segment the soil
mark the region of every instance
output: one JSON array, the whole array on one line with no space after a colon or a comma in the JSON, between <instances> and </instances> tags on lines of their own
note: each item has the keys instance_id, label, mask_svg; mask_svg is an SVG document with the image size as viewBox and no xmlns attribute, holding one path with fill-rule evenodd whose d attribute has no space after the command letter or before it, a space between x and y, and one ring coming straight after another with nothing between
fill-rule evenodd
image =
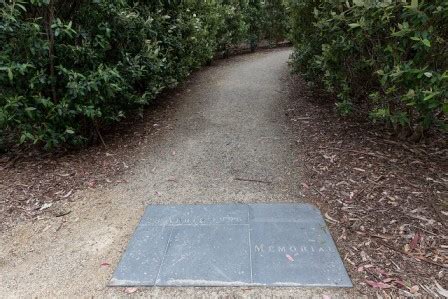
<instances>
[{"instance_id":1,"label":"soil","mask_svg":"<svg viewBox=\"0 0 448 299\"><path fill-rule=\"evenodd\" d=\"M448 247L447 221L448 215L448 149L445 136L436 133L417 144L400 141L381 126L375 126L361 118L343 119L335 113L333 100L310 89L300 78L290 75L286 62L291 49L280 49L239 56L219 61L195 74L181 87L159 98L141 117L103 134L106 146L97 145L83 150L46 154L35 151L0 156L0 293L13 297L34 296L194 296L231 297L252 296L322 297L397 296L441 296L447 287ZM272 288L108 288L107 283L146 205L150 203L212 203L216 202L312 202L320 208L325 217L354 285L354 289Z\"/></svg>"}]
</instances>

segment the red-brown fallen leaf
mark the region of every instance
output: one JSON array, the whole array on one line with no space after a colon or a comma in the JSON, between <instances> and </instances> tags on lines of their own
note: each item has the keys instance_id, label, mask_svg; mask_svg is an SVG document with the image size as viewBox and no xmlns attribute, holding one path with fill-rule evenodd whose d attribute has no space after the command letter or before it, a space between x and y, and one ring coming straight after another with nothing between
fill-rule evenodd
<instances>
[{"instance_id":1,"label":"red-brown fallen leaf","mask_svg":"<svg viewBox=\"0 0 448 299\"><path fill-rule=\"evenodd\" d=\"M365 265L363 265L359 267L358 268L358 272L362 272L367 269L373 267L373 265L369 264Z\"/></svg>"},{"instance_id":2,"label":"red-brown fallen leaf","mask_svg":"<svg viewBox=\"0 0 448 299\"><path fill-rule=\"evenodd\" d=\"M301 184L305 189L309 189L309 186L305 183L301 183Z\"/></svg>"},{"instance_id":3,"label":"red-brown fallen leaf","mask_svg":"<svg viewBox=\"0 0 448 299\"><path fill-rule=\"evenodd\" d=\"M420 233L418 232L416 232L409 245L411 250L413 250L418 247L418 245L420 242L421 238L422 238Z\"/></svg>"},{"instance_id":4,"label":"red-brown fallen leaf","mask_svg":"<svg viewBox=\"0 0 448 299\"><path fill-rule=\"evenodd\" d=\"M394 280L394 285L400 288L404 288L405 287L405 283L401 280L397 279Z\"/></svg>"},{"instance_id":5,"label":"red-brown fallen leaf","mask_svg":"<svg viewBox=\"0 0 448 299\"><path fill-rule=\"evenodd\" d=\"M127 287L129 288L125 288L124 292L128 294L131 294L136 292L137 290L137 288L133 287Z\"/></svg>"},{"instance_id":6,"label":"red-brown fallen leaf","mask_svg":"<svg viewBox=\"0 0 448 299\"><path fill-rule=\"evenodd\" d=\"M387 278L382 281L384 283L391 284L399 288L401 288L405 287L405 286L404 282L397 278Z\"/></svg>"},{"instance_id":7,"label":"red-brown fallen leaf","mask_svg":"<svg viewBox=\"0 0 448 299\"><path fill-rule=\"evenodd\" d=\"M88 182L87 183L88 187L93 188L95 188L96 184L96 180L92 180Z\"/></svg>"},{"instance_id":8,"label":"red-brown fallen leaf","mask_svg":"<svg viewBox=\"0 0 448 299\"><path fill-rule=\"evenodd\" d=\"M110 266L110 263L103 261L101 264L102 267L106 267Z\"/></svg>"},{"instance_id":9,"label":"red-brown fallen leaf","mask_svg":"<svg viewBox=\"0 0 448 299\"><path fill-rule=\"evenodd\" d=\"M392 287L393 286L382 282L378 282L367 280L366 279L366 283L373 288L383 289L387 289Z\"/></svg>"},{"instance_id":10,"label":"red-brown fallen leaf","mask_svg":"<svg viewBox=\"0 0 448 299\"><path fill-rule=\"evenodd\" d=\"M375 273L379 275L388 276L388 273L382 269L377 267L371 269L368 271Z\"/></svg>"},{"instance_id":11,"label":"red-brown fallen leaf","mask_svg":"<svg viewBox=\"0 0 448 299\"><path fill-rule=\"evenodd\" d=\"M293 257L288 254L286 254L287 259L291 262L294 262L295 261Z\"/></svg>"}]
</instances>

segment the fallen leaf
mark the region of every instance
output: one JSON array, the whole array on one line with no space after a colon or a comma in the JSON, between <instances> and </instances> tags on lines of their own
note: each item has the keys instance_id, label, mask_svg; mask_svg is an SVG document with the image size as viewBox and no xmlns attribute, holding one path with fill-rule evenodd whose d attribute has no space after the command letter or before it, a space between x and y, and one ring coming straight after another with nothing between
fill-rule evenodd
<instances>
[{"instance_id":1,"label":"fallen leaf","mask_svg":"<svg viewBox=\"0 0 448 299\"><path fill-rule=\"evenodd\" d=\"M62 196L62 198L67 198L73 193L73 189L69 191L69 192Z\"/></svg>"},{"instance_id":2,"label":"fallen leaf","mask_svg":"<svg viewBox=\"0 0 448 299\"><path fill-rule=\"evenodd\" d=\"M334 223L339 223L339 221L335 219L328 215L330 214L326 213L325 212L325 217L329 222Z\"/></svg>"},{"instance_id":3,"label":"fallen leaf","mask_svg":"<svg viewBox=\"0 0 448 299\"><path fill-rule=\"evenodd\" d=\"M419 286L417 285L415 285L410 288L409 289L410 293L414 294L418 292L419 290Z\"/></svg>"},{"instance_id":4,"label":"fallen leaf","mask_svg":"<svg viewBox=\"0 0 448 299\"><path fill-rule=\"evenodd\" d=\"M391 288L392 286L388 284L382 282L378 282L367 280L366 279L366 283L370 286L374 288L383 289Z\"/></svg>"},{"instance_id":5,"label":"fallen leaf","mask_svg":"<svg viewBox=\"0 0 448 299\"><path fill-rule=\"evenodd\" d=\"M365 262L369 260L370 258L365 251L361 251L360 254L363 262Z\"/></svg>"},{"instance_id":6,"label":"fallen leaf","mask_svg":"<svg viewBox=\"0 0 448 299\"><path fill-rule=\"evenodd\" d=\"M373 269L372 268L372 272L373 272L379 275L388 276L388 273L382 269L377 267Z\"/></svg>"},{"instance_id":7,"label":"fallen leaf","mask_svg":"<svg viewBox=\"0 0 448 299\"><path fill-rule=\"evenodd\" d=\"M436 290L441 296L446 297L448 298L448 290L444 289L435 279L434 281L436 288Z\"/></svg>"},{"instance_id":8,"label":"fallen leaf","mask_svg":"<svg viewBox=\"0 0 448 299\"><path fill-rule=\"evenodd\" d=\"M410 250L410 245L409 244L405 244L403 249L405 253L408 253Z\"/></svg>"},{"instance_id":9,"label":"fallen leaf","mask_svg":"<svg viewBox=\"0 0 448 299\"><path fill-rule=\"evenodd\" d=\"M102 267L106 267L110 266L110 263L103 261L101 264Z\"/></svg>"},{"instance_id":10,"label":"fallen leaf","mask_svg":"<svg viewBox=\"0 0 448 299\"><path fill-rule=\"evenodd\" d=\"M294 262L295 261L293 257L288 254L286 254L287 259L291 262Z\"/></svg>"},{"instance_id":11,"label":"fallen leaf","mask_svg":"<svg viewBox=\"0 0 448 299\"><path fill-rule=\"evenodd\" d=\"M373 267L373 265L369 264L365 265L363 265L359 267L358 268L358 272L362 272L367 269Z\"/></svg>"},{"instance_id":12,"label":"fallen leaf","mask_svg":"<svg viewBox=\"0 0 448 299\"><path fill-rule=\"evenodd\" d=\"M421 237L420 233L416 232L409 245L410 249L412 250L418 247L419 242L420 244Z\"/></svg>"},{"instance_id":13,"label":"fallen leaf","mask_svg":"<svg viewBox=\"0 0 448 299\"><path fill-rule=\"evenodd\" d=\"M125 288L124 292L128 294L130 294L135 293L138 289L134 287L128 287L130 288Z\"/></svg>"},{"instance_id":14,"label":"fallen leaf","mask_svg":"<svg viewBox=\"0 0 448 299\"><path fill-rule=\"evenodd\" d=\"M63 177L67 177L71 175L67 173L63 173L62 174L58 174L56 175Z\"/></svg>"},{"instance_id":15,"label":"fallen leaf","mask_svg":"<svg viewBox=\"0 0 448 299\"><path fill-rule=\"evenodd\" d=\"M40 208L39 210L42 211L47 209L51 207L52 205L52 203L44 203Z\"/></svg>"},{"instance_id":16,"label":"fallen leaf","mask_svg":"<svg viewBox=\"0 0 448 299\"><path fill-rule=\"evenodd\" d=\"M92 181L87 182L88 187L93 188L96 186L96 181L94 180L90 180Z\"/></svg>"},{"instance_id":17,"label":"fallen leaf","mask_svg":"<svg viewBox=\"0 0 448 299\"><path fill-rule=\"evenodd\" d=\"M394 283L395 285L400 288L404 288L406 286L404 282L402 280L396 279L395 278Z\"/></svg>"}]
</instances>

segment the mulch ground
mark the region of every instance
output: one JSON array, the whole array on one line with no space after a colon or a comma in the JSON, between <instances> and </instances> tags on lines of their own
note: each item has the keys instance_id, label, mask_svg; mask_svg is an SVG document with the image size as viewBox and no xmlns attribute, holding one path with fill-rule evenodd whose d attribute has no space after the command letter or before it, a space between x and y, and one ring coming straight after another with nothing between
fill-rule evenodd
<instances>
[{"instance_id":1,"label":"mulch ground","mask_svg":"<svg viewBox=\"0 0 448 299\"><path fill-rule=\"evenodd\" d=\"M448 279L448 152L447 135L429 136L419 144L402 141L383 128L361 119L344 119L338 116L335 110L334 100L309 89L300 78L292 78L289 82L292 107L286 112L295 127L301 162L304 166L302 188L305 195L321 208L357 290L366 295L387 297L406 296L447 296Z\"/></svg>"},{"instance_id":2,"label":"mulch ground","mask_svg":"<svg viewBox=\"0 0 448 299\"><path fill-rule=\"evenodd\" d=\"M21 150L12 150L9 154L0 155L0 233L26 220L37 220L50 214L55 217L65 216L68 211L62 210L54 206L63 206L63 202L72 201L77 191L92 188L102 188L108 185L125 184L124 174L132 171L132 166L138 161L137 156L143 151L142 149L155 139L161 129L168 126L167 121L173 101L173 95L180 91L173 91L164 95L154 102L145 112L144 116L123 123L102 133L105 145L100 142L84 149L47 153L35 149Z\"/></svg>"}]
</instances>

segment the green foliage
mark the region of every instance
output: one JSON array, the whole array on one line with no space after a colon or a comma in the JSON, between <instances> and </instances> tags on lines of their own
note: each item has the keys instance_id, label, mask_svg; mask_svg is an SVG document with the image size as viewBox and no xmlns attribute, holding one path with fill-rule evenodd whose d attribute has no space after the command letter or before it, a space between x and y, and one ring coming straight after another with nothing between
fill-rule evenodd
<instances>
[{"instance_id":1,"label":"green foliage","mask_svg":"<svg viewBox=\"0 0 448 299\"><path fill-rule=\"evenodd\" d=\"M265 3L265 13L266 15L265 20L264 29L267 35L267 39L273 42L277 43L283 40L287 34L289 30L289 19L287 10L287 6L284 4L284 0L267 0Z\"/></svg>"},{"instance_id":2,"label":"green foliage","mask_svg":"<svg viewBox=\"0 0 448 299\"><path fill-rule=\"evenodd\" d=\"M325 0L291 0L292 26L292 38L296 46L294 57L294 68L309 80L318 81L329 91L338 95L340 102L337 107L345 113L356 107L368 107L371 111L370 115L373 119L389 122L398 128L403 127L418 127L426 129L434 125L446 128L448 112L448 2L444 0L435 0L431 1L415 0L400 1L394 0L351 0L347 1Z\"/></svg>"},{"instance_id":3,"label":"green foliage","mask_svg":"<svg viewBox=\"0 0 448 299\"><path fill-rule=\"evenodd\" d=\"M248 40L264 38L263 25L269 21L262 12L266 4L259 1L255 10L247 8L253 6L251 1L210 1L96 0L0 0L0 146L13 142L23 144L35 144L50 148L68 144L81 145L93 137L101 127L119 121L141 109L165 89L174 87L188 76L193 70L210 61L218 50L227 52L230 47Z\"/></svg>"},{"instance_id":4,"label":"green foliage","mask_svg":"<svg viewBox=\"0 0 448 299\"><path fill-rule=\"evenodd\" d=\"M251 51L255 50L262 35L264 31L263 32L263 27L264 23L259 20L266 20L266 11L263 6L260 0L250 0L244 8L244 14L245 20L244 20L247 25L247 36L251 47Z\"/></svg>"}]
</instances>

